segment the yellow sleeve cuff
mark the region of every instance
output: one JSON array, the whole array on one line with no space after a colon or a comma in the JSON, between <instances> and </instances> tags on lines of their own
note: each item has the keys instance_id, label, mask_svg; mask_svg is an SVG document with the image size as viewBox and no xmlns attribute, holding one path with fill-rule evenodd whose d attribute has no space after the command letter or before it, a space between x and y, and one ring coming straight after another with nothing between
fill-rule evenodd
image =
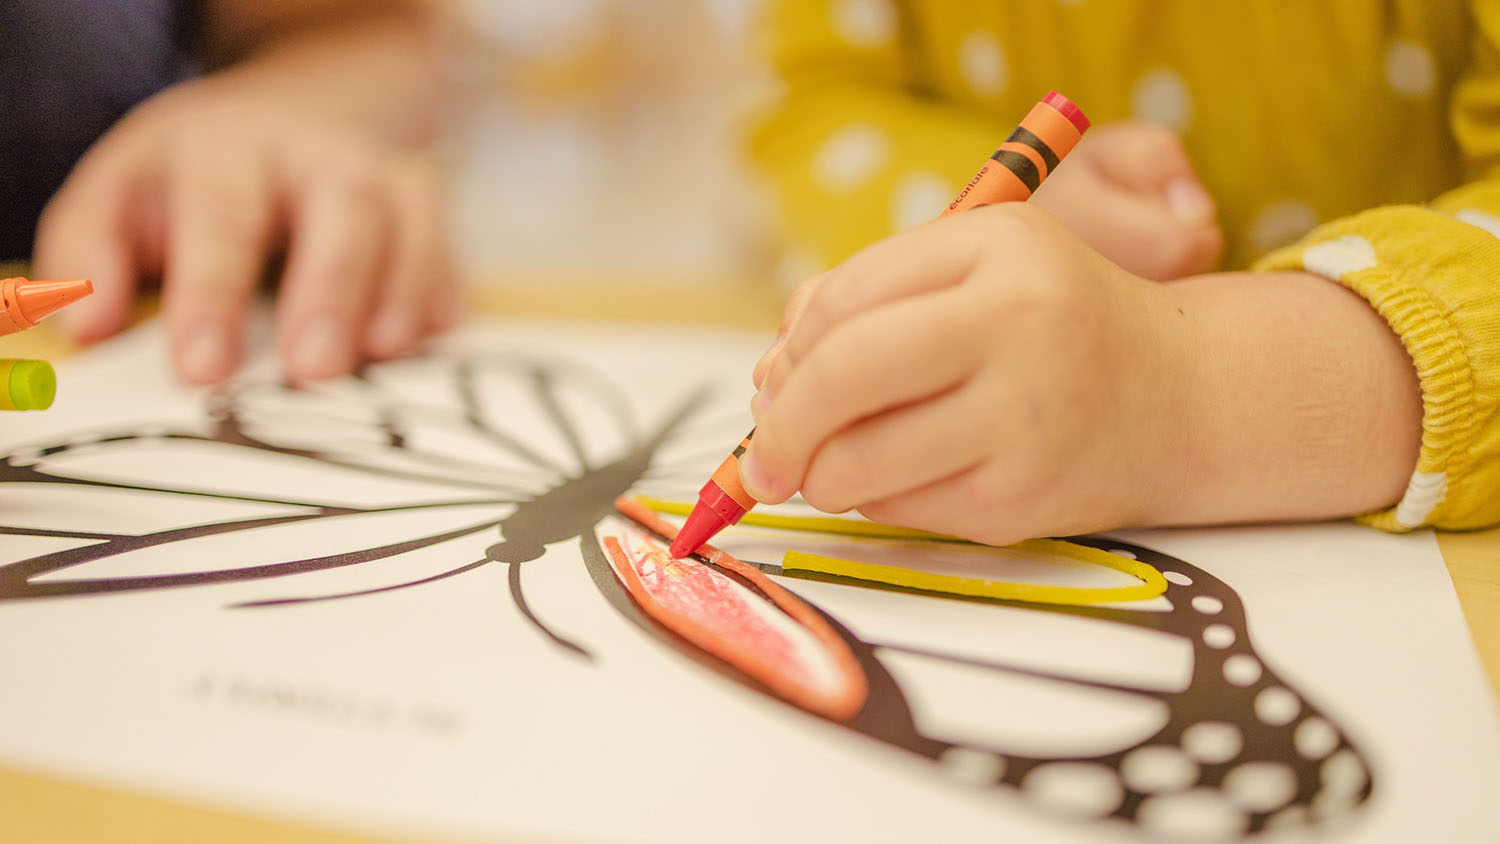
<instances>
[{"instance_id":1,"label":"yellow sleeve cuff","mask_svg":"<svg viewBox=\"0 0 1500 844\"><path fill-rule=\"evenodd\" d=\"M1369 211L1322 226L1298 243L1271 253L1255 264L1257 270L1301 270L1329 278L1358 293L1387 320L1412 358L1419 376L1423 403L1423 434L1418 461L1404 497L1395 507L1361 516L1360 521L1384 530L1403 531L1420 527L1477 528L1500 521L1500 294L1500 239L1482 228L1439 212L1414 206L1393 206Z\"/></svg>"}]
</instances>

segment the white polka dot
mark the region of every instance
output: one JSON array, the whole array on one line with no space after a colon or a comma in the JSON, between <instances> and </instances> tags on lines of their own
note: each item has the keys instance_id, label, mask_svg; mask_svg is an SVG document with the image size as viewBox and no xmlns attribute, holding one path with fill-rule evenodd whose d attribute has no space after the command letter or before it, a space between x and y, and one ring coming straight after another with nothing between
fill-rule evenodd
<instances>
[{"instance_id":1,"label":"white polka dot","mask_svg":"<svg viewBox=\"0 0 1500 844\"><path fill-rule=\"evenodd\" d=\"M945 211L956 191L940 175L928 172L918 172L905 177L898 183L892 195L891 208L891 222L894 230L905 230L932 220Z\"/></svg>"},{"instance_id":2,"label":"white polka dot","mask_svg":"<svg viewBox=\"0 0 1500 844\"><path fill-rule=\"evenodd\" d=\"M896 35L897 21L896 13L891 0L834 0L831 10L833 31L842 39L852 45L862 47L874 47L892 41Z\"/></svg>"},{"instance_id":3,"label":"white polka dot","mask_svg":"<svg viewBox=\"0 0 1500 844\"><path fill-rule=\"evenodd\" d=\"M841 129L827 137L817 152L813 164L813 175L823 188L831 192L845 192L856 188L873 176L888 160L890 153L890 141L880 129L866 125L856 125Z\"/></svg>"},{"instance_id":4,"label":"white polka dot","mask_svg":"<svg viewBox=\"0 0 1500 844\"><path fill-rule=\"evenodd\" d=\"M1385 71L1387 82L1397 94L1413 99L1429 97L1436 87L1436 73L1433 57L1429 50L1421 45L1409 41L1399 40L1392 43L1386 54Z\"/></svg>"},{"instance_id":5,"label":"white polka dot","mask_svg":"<svg viewBox=\"0 0 1500 844\"><path fill-rule=\"evenodd\" d=\"M1283 687L1272 687L1264 690L1256 696L1253 707L1257 716L1262 722L1272 726L1282 726L1291 722L1301 711L1301 702L1293 693Z\"/></svg>"},{"instance_id":6,"label":"white polka dot","mask_svg":"<svg viewBox=\"0 0 1500 844\"><path fill-rule=\"evenodd\" d=\"M976 30L964 37L959 46L957 57L960 71L967 84L974 92L983 96L994 96L1003 92L1008 81L1008 68L1003 47L991 33Z\"/></svg>"},{"instance_id":7,"label":"white polka dot","mask_svg":"<svg viewBox=\"0 0 1500 844\"><path fill-rule=\"evenodd\" d=\"M1247 234L1250 245L1259 254L1293 242L1313 228L1319 222L1316 213L1305 203L1294 200L1280 200L1267 205L1251 222Z\"/></svg>"},{"instance_id":8,"label":"white polka dot","mask_svg":"<svg viewBox=\"0 0 1500 844\"><path fill-rule=\"evenodd\" d=\"M1226 680L1235 686L1248 687L1258 682L1262 675L1262 667L1260 662L1254 657L1247 654L1236 654L1226 660L1223 667L1223 672Z\"/></svg>"},{"instance_id":9,"label":"white polka dot","mask_svg":"<svg viewBox=\"0 0 1500 844\"><path fill-rule=\"evenodd\" d=\"M1133 552L1125 549L1112 548L1107 552L1127 559L1134 560L1138 559L1137 555Z\"/></svg>"},{"instance_id":10,"label":"white polka dot","mask_svg":"<svg viewBox=\"0 0 1500 844\"><path fill-rule=\"evenodd\" d=\"M1191 577L1180 572L1174 571L1165 571L1162 576L1170 582L1178 585L1187 586L1192 585L1193 581Z\"/></svg>"},{"instance_id":11,"label":"white polka dot","mask_svg":"<svg viewBox=\"0 0 1500 844\"><path fill-rule=\"evenodd\" d=\"M1446 474L1442 472L1414 472L1411 478L1407 489L1396 509L1395 520L1401 525L1408 528L1420 526L1426 522L1438 504L1442 502L1446 494Z\"/></svg>"},{"instance_id":12,"label":"white polka dot","mask_svg":"<svg viewBox=\"0 0 1500 844\"><path fill-rule=\"evenodd\" d=\"M1373 246L1364 238L1354 235L1347 235L1307 247L1302 256L1303 267L1308 271L1335 281L1341 280L1348 274L1376 266L1377 259Z\"/></svg>"},{"instance_id":13,"label":"white polka dot","mask_svg":"<svg viewBox=\"0 0 1500 844\"><path fill-rule=\"evenodd\" d=\"M1169 70L1158 68L1145 73L1136 84L1132 94L1132 112L1137 117L1182 132L1191 124L1194 114L1194 106L1190 92L1180 76Z\"/></svg>"},{"instance_id":14,"label":"white polka dot","mask_svg":"<svg viewBox=\"0 0 1500 844\"><path fill-rule=\"evenodd\" d=\"M1454 216L1458 220L1485 230L1495 237L1500 238L1500 219L1490 214L1473 209L1464 209L1457 212Z\"/></svg>"}]
</instances>

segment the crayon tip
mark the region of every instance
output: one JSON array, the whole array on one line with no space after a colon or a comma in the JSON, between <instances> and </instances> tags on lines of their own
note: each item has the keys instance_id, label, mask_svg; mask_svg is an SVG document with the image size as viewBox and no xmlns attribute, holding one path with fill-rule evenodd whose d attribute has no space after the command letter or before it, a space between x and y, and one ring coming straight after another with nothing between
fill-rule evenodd
<instances>
[{"instance_id":1,"label":"crayon tip","mask_svg":"<svg viewBox=\"0 0 1500 844\"><path fill-rule=\"evenodd\" d=\"M13 362L5 385L7 390L11 406L16 410L44 410L49 408L55 399L56 387L55 373L51 365L45 361L35 360L18 360Z\"/></svg>"},{"instance_id":2,"label":"crayon tip","mask_svg":"<svg viewBox=\"0 0 1500 844\"><path fill-rule=\"evenodd\" d=\"M24 319L34 324L61 309L93 293L92 281L85 279L61 280L23 280L17 282L15 289L15 305Z\"/></svg>"},{"instance_id":3,"label":"crayon tip","mask_svg":"<svg viewBox=\"0 0 1500 844\"><path fill-rule=\"evenodd\" d=\"M676 537L670 545L669 552L672 558L677 559L685 557L697 551L711 538L730 523L723 518L712 508L699 501L695 506Z\"/></svg>"},{"instance_id":4,"label":"crayon tip","mask_svg":"<svg viewBox=\"0 0 1500 844\"><path fill-rule=\"evenodd\" d=\"M1065 96L1055 91L1050 91L1042 101L1054 108L1074 124L1080 134L1086 132L1091 123L1078 106Z\"/></svg>"}]
</instances>

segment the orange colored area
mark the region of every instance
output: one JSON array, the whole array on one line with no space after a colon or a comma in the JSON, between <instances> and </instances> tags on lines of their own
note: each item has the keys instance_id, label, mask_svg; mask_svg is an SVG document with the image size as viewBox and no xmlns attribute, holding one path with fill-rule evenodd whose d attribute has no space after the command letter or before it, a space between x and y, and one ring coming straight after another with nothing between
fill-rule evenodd
<instances>
[{"instance_id":1,"label":"orange colored area","mask_svg":"<svg viewBox=\"0 0 1500 844\"><path fill-rule=\"evenodd\" d=\"M39 322L64 307L85 297L93 292L92 282L86 279L48 281L44 280L31 280L17 277L0 280L0 335L10 334L34 327Z\"/></svg>"},{"instance_id":2,"label":"orange colored area","mask_svg":"<svg viewBox=\"0 0 1500 844\"><path fill-rule=\"evenodd\" d=\"M1084 133L1079 127L1079 123L1067 116L1049 101L1043 101L1035 106L1020 123L1020 127L1029 131L1042 140L1052 151L1059 161L1072 151ZM1072 106L1083 126L1088 126L1087 119Z\"/></svg>"},{"instance_id":3,"label":"orange colored area","mask_svg":"<svg viewBox=\"0 0 1500 844\"><path fill-rule=\"evenodd\" d=\"M636 569L641 560L633 560L615 536L603 537L618 577L644 612L697 647L736 668L792 704L837 721L847 721L861 711L868 696L868 681L847 643L816 610L757 569L708 544L701 547L698 554L718 568L724 569L751 585L813 637L836 671L836 683L817 683L786 658L786 647L768 637L758 626L740 623L738 627L718 625L644 582ZM662 547L650 562L669 569L677 578L676 588L700 588L703 605L725 602L724 595L710 594L709 572L694 572L693 567L703 568L703 564L691 558L673 560ZM669 540L676 536L677 528L632 497L621 497L614 502L619 513ZM748 614L731 605L716 614L737 622ZM742 589L732 600L760 600L750 590Z\"/></svg>"},{"instance_id":4,"label":"orange colored area","mask_svg":"<svg viewBox=\"0 0 1500 844\"><path fill-rule=\"evenodd\" d=\"M1065 97L1054 92L1032 108L1013 133L985 163L944 212L944 216L982 206L1017 201L1025 201L1075 147L1090 123L1079 108ZM1019 172L1002 161L1007 155L1019 160L1024 170L1029 163L1030 172L1024 180Z\"/></svg>"}]
</instances>

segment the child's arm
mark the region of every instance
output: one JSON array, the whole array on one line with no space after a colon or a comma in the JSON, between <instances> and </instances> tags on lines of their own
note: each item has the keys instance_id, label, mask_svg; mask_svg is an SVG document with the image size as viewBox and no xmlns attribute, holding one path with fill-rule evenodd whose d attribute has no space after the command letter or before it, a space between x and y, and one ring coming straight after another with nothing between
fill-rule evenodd
<instances>
[{"instance_id":1,"label":"child's arm","mask_svg":"<svg viewBox=\"0 0 1500 844\"><path fill-rule=\"evenodd\" d=\"M997 543L1140 524L1182 524L1331 517L1389 506L1401 497L1417 457L1422 407L1411 360L1387 325L1360 297L1307 273L1223 274L1160 286L1133 275L1105 260L1039 209L1021 205L982 209L943 220L875 245L810 284L787 340L758 371L757 433L741 466L746 487L759 499L778 502L800 489L810 504L832 512L855 508L871 518Z\"/></svg>"},{"instance_id":2,"label":"child's arm","mask_svg":"<svg viewBox=\"0 0 1500 844\"><path fill-rule=\"evenodd\" d=\"M51 202L40 223L34 261L40 274L92 277L98 293L64 316L66 326L83 341L107 336L125 325L137 287L156 276L162 279L164 312L176 369L189 382L213 382L232 374L241 359L243 322L249 301L276 255L287 253L275 322L282 356L293 378L327 377L349 371L362 357L397 355L452 319L455 295L442 239L436 181L418 149L432 137L439 86L429 15L414 3L344 0L215 0L202 5L200 44L212 73L172 87L138 106L92 147Z\"/></svg>"},{"instance_id":3,"label":"child's arm","mask_svg":"<svg viewBox=\"0 0 1500 844\"><path fill-rule=\"evenodd\" d=\"M773 60L785 87L774 108L766 113L752 137L751 156L775 189L788 240L807 255L796 263L829 266L885 236L936 217L1013 127L1016 115L986 116L971 108L922 96L923 75L939 64L916 43L921 37L902 24L898 4L840 2L836 0L778 0L770 4L767 26ZM1154 279L1176 278L1214 268L1222 243L1212 203L1174 133L1142 123L1118 124L1091 129L1063 166L1043 184L1031 201L1050 211L1084 241L1132 272Z\"/></svg>"}]
</instances>

